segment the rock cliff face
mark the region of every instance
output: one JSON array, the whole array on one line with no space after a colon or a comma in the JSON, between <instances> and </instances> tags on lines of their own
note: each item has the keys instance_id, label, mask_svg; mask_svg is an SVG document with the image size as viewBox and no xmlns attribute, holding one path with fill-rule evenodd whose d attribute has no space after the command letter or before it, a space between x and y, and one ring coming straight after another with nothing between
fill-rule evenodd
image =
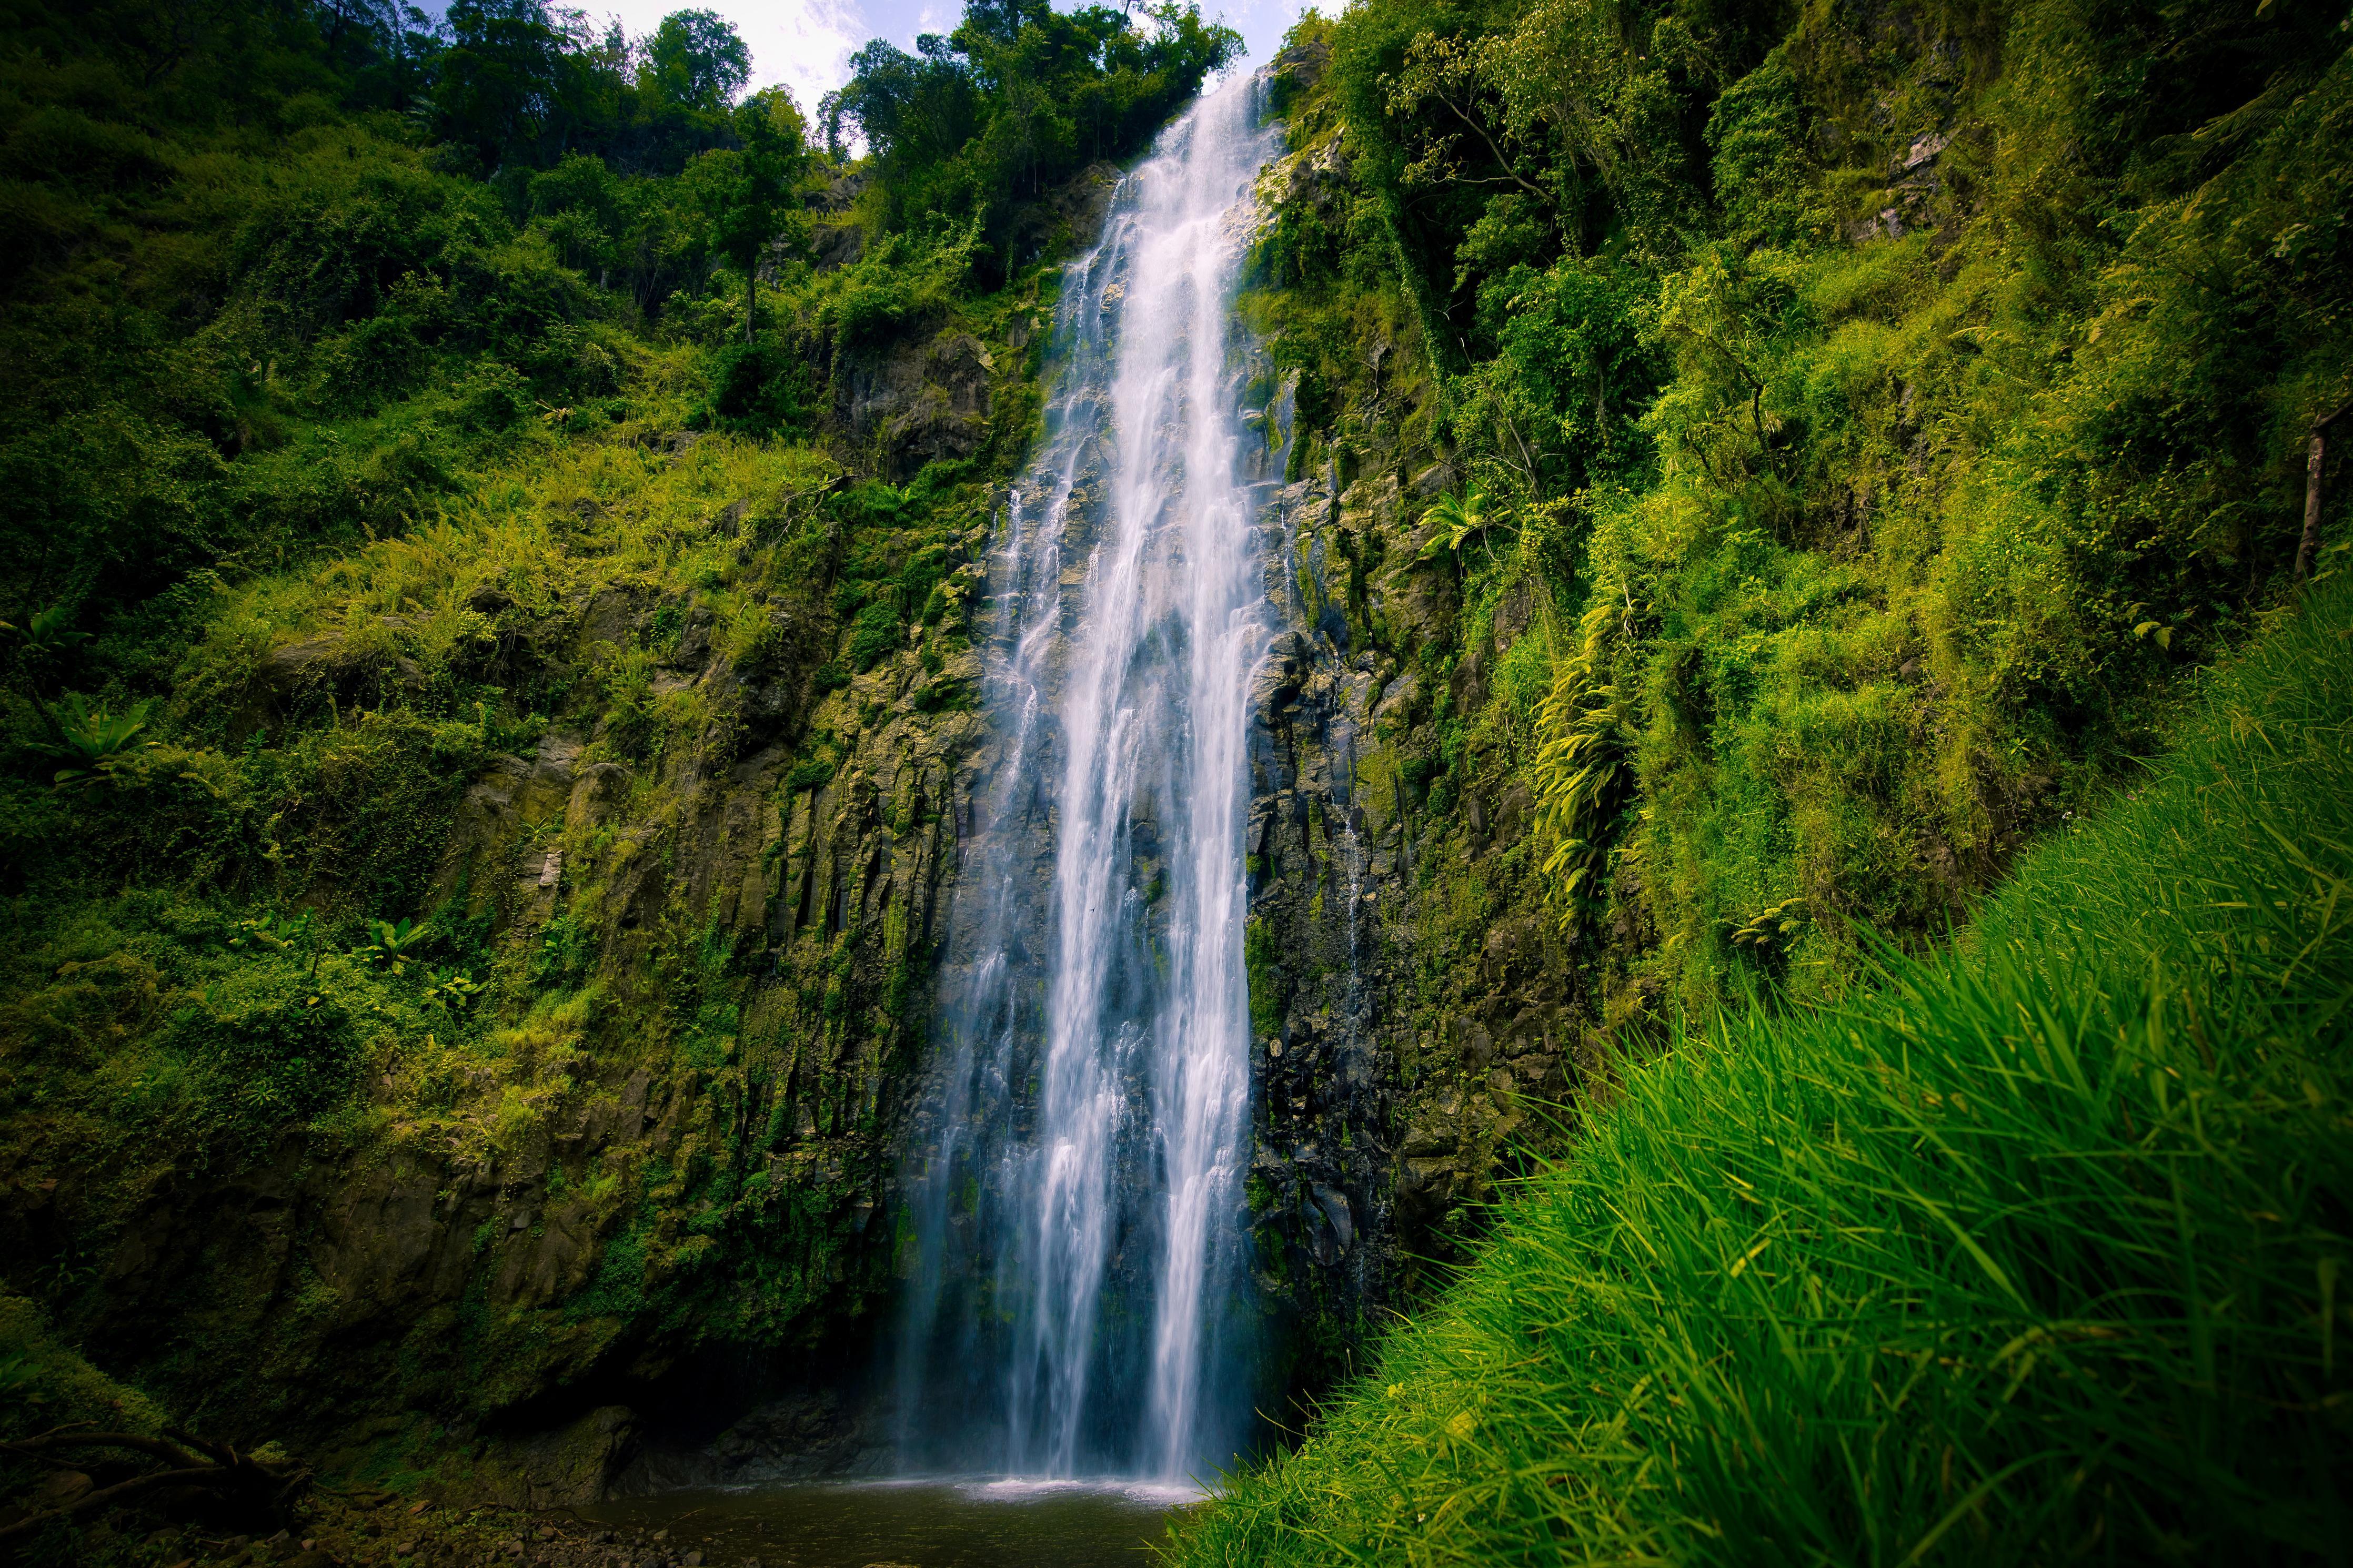
<instances>
[{"instance_id":1,"label":"rock cliff face","mask_svg":"<svg viewBox=\"0 0 2353 1568\"><path fill-rule=\"evenodd\" d=\"M1481 670L1526 624L1528 603L1507 604L1483 646L1469 649L1440 691L1413 651L1449 637L1459 611L1443 571L1418 559L1425 536L1403 526L1407 447L1359 440L1352 461L1269 483L1270 597L1286 620L1285 635L1253 693L1250 955L1259 1142L1251 1176L1262 1289L1296 1318L1298 1376L1313 1382L1335 1370L1328 1359L1374 1328L1369 1310L1401 1304L1415 1290L1416 1259L1440 1256L1473 1222L1462 1206L1484 1202L1531 1109L1562 1106L1584 1074L1576 981L1556 931L1524 888L1530 801L1516 784L1462 803L1471 833L1434 822L1422 785L1438 744L1435 712L1474 718L1489 701ZM1287 444L1294 416L1287 393L1268 412Z\"/></svg>"},{"instance_id":2,"label":"rock cliff face","mask_svg":"<svg viewBox=\"0 0 2353 1568\"><path fill-rule=\"evenodd\" d=\"M247 1158L167 1161L96 1257L69 1327L118 1372L166 1387L199 1426L279 1436L355 1470L430 1469L451 1489L538 1507L665 1479L834 1472L880 1462L873 1344L905 1264L900 1160L917 1115L935 960L994 740L976 707L991 526L985 500L942 523L875 511L810 528L856 471L903 478L939 459L1012 460L1034 404L1039 307L1015 308L993 337L921 326L900 341L834 353L830 473L740 486L724 447L677 431L640 437L628 472L675 476L695 497L673 537L701 565L620 569L607 550L649 507L600 479L545 498L544 542L515 568L450 564L449 602L264 637L231 700L244 736L338 724L374 735L460 679L544 717L515 731L481 708L460 737L483 760L440 777L393 831L426 872L422 912L487 963L483 1001L376 1035L353 1104ZM1261 1294L1285 1317L1297 1384L1323 1381L1483 1194L1531 1096L1559 1098L1577 1077L1569 979L1547 925L1514 912L1527 800L1508 790L1463 803L1472 836L1434 834L1422 795L1437 712L1475 712L1487 700L1479 649L1439 670L1416 654L1458 615L1448 575L1419 563L1401 498L1430 486L1430 456L1395 417L1341 444L1307 430L1288 384L1262 373L1267 587L1287 629L1252 695L1250 955L1258 1143L1250 1183ZM157 1026L168 984L129 955L68 977L136 1029ZM27 1256L57 1253L78 1194L51 1185L14 1194L0 1220ZM1092 171L1057 221L1100 223L1109 182ZM343 898L330 858L298 905ZM1341 176L1331 156L1293 183L1312 197ZM374 791L326 773L323 793ZM779 556L786 534L820 547Z\"/></svg>"},{"instance_id":3,"label":"rock cliff face","mask_svg":"<svg viewBox=\"0 0 2353 1568\"><path fill-rule=\"evenodd\" d=\"M346 568L310 622L260 629L204 701L220 703L238 745L314 745L330 762L302 805L326 853L281 869L269 953L206 923L152 963L142 947L65 968L0 1007L5 1061L82 1059L95 1008L115 1037L152 1039L215 1006L190 966L286 975L292 1007L333 1010L355 1074L324 1121L281 1114L264 1147L229 1150L195 1128L119 1180L72 1152L81 1131L63 1124L24 1145L63 1179L0 1166L0 1244L26 1258L74 1257L50 1311L111 1371L162 1391L191 1423L364 1468L438 1468L448 1487L533 1505L590 1497L747 1412L752 1423L715 1450L728 1464L832 1469L871 1458L839 1396L869 1362L873 1319L893 1289L895 1129L920 1051L936 931L968 811L969 753L983 739L965 620L979 600L987 463L1019 447L1036 316L1016 307L1011 337L936 330L843 359L827 453L777 451L667 428L584 447L526 495L510 563L502 533L387 544ZM352 944L353 914L410 914L433 929L431 1005ZM356 887L351 817L381 807L384 757L401 760L411 810L383 827L407 879L398 894ZM858 479L975 457L964 489L884 489ZM398 614L344 601L345 584L399 572L425 578ZM651 1418L695 1406L682 1436ZM453 955L467 989L440 989Z\"/></svg>"},{"instance_id":4,"label":"rock cliff face","mask_svg":"<svg viewBox=\"0 0 2353 1568\"><path fill-rule=\"evenodd\" d=\"M500 632L538 648L546 673L594 692L594 672L649 646L659 652L649 689L691 732L633 764L599 700L572 704L527 752L492 757L448 813L435 894L440 921L473 928L532 1004L495 1036L506 1070L457 1075L429 1049L389 1053L370 1097L398 1119L356 1148L328 1153L296 1133L269 1160L226 1180L184 1179L159 1190L102 1261L103 1309L90 1329L117 1364L171 1365L201 1384L200 1357L251 1359L254 1377L216 1394L224 1415L328 1441L398 1441L424 1412L480 1434L469 1476L487 1494L539 1505L597 1495L628 1463L649 1386L708 1343L782 1348L761 1375L778 1388L806 1381L810 1346L855 1355L854 1324L889 1292L891 1121L920 1037L925 964L956 848L959 770L981 727L958 697L972 655L942 653L953 617L851 676L813 677L835 640L799 597L778 596L750 658L722 652L696 595L610 584L541 616L501 610ZM311 649L302 670L332 668L337 651ZM854 1443L825 1462L855 1463Z\"/></svg>"}]
</instances>

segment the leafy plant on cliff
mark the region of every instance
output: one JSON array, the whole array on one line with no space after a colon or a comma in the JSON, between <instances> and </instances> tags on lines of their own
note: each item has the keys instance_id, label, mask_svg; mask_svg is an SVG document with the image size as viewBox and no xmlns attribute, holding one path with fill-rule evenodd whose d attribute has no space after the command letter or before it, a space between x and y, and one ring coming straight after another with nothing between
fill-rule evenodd
<instances>
[{"instance_id":1,"label":"leafy plant on cliff","mask_svg":"<svg viewBox=\"0 0 2353 1568\"><path fill-rule=\"evenodd\" d=\"M420 949L435 935L430 922L403 919L396 921L372 920L366 923L368 941L355 950L353 954L364 962L380 963L392 975L403 974Z\"/></svg>"},{"instance_id":2,"label":"leafy plant on cliff","mask_svg":"<svg viewBox=\"0 0 2353 1568\"><path fill-rule=\"evenodd\" d=\"M1499 510L1493 507L1485 490L1474 484L1464 490L1443 493L1425 515L1425 521L1436 529L1419 554L1423 561L1456 560L1469 542L1480 540L1504 522Z\"/></svg>"},{"instance_id":3,"label":"leafy plant on cliff","mask_svg":"<svg viewBox=\"0 0 2353 1568\"><path fill-rule=\"evenodd\" d=\"M55 739L34 742L35 749L68 764L52 776L57 786L85 786L111 780L137 746L155 744L137 739L147 730L152 701L136 702L117 712L102 702L93 704L83 693L68 693L45 710Z\"/></svg>"}]
</instances>

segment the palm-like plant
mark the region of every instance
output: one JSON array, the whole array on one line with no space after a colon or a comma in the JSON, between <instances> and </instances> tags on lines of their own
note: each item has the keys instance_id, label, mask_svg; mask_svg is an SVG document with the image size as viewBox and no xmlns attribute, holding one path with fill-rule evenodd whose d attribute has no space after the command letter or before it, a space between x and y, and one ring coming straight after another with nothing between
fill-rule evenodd
<instances>
[{"instance_id":1,"label":"palm-like plant","mask_svg":"<svg viewBox=\"0 0 2353 1568\"><path fill-rule=\"evenodd\" d=\"M87 634L71 626L72 614L65 605L59 604L36 613L21 630L26 654L38 657L58 654L87 638ZM0 630L20 630L8 623L0 622Z\"/></svg>"},{"instance_id":2,"label":"palm-like plant","mask_svg":"<svg viewBox=\"0 0 2353 1568\"><path fill-rule=\"evenodd\" d=\"M54 783L60 787L93 784L114 778L117 769L138 750L156 742L140 741L153 703L142 700L117 713L102 703L93 704L81 693L68 693L47 712L53 725L53 739L37 744L37 749L68 764L54 774Z\"/></svg>"},{"instance_id":3,"label":"palm-like plant","mask_svg":"<svg viewBox=\"0 0 2353 1568\"><path fill-rule=\"evenodd\" d=\"M431 924L404 919L396 923L379 920L369 921L367 927L371 941L355 950L355 955L367 962L381 962L396 975L404 973L406 966L431 934Z\"/></svg>"},{"instance_id":4,"label":"palm-like plant","mask_svg":"<svg viewBox=\"0 0 2353 1568\"><path fill-rule=\"evenodd\" d=\"M1443 494L1433 503L1427 516L1439 524L1439 530L1424 545L1418 559L1428 562L1442 558L1454 559L1471 540L1481 537L1503 521L1508 510L1494 507L1483 488L1474 483L1461 491Z\"/></svg>"},{"instance_id":5,"label":"palm-like plant","mask_svg":"<svg viewBox=\"0 0 2353 1568\"><path fill-rule=\"evenodd\" d=\"M1595 896L1605 859L1604 831L1629 777L1630 724L1615 683L1607 679L1610 648L1619 623L1616 608L1607 596L1599 596L1580 619L1577 647L1556 658L1554 683L1542 706L1542 741L1531 767L1540 827L1552 845L1542 868L1560 904L1564 926L1571 926Z\"/></svg>"}]
</instances>

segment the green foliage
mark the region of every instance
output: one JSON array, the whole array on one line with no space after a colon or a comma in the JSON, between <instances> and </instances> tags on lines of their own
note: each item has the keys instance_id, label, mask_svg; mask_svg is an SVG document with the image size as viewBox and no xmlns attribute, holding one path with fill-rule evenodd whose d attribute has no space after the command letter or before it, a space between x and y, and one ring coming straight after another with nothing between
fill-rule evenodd
<instances>
[{"instance_id":1,"label":"green foliage","mask_svg":"<svg viewBox=\"0 0 2353 1568\"><path fill-rule=\"evenodd\" d=\"M236 921L226 944L231 951L281 952L301 944L307 946L313 931L313 911L304 910L299 917L290 918L273 912Z\"/></svg>"},{"instance_id":2,"label":"green foliage","mask_svg":"<svg viewBox=\"0 0 2353 1568\"><path fill-rule=\"evenodd\" d=\"M1539 812L1537 829L1547 846L1544 869L1556 897L1571 921L1594 896L1603 861L1601 837L1626 792L1630 748L1630 707L1605 679L1610 646L1621 630L1621 608L1599 595L1579 623L1577 646L1555 656L1552 685L1542 701L1539 744L1528 767Z\"/></svg>"},{"instance_id":3,"label":"green foliage","mask_svg":"<svg viewBox=\"0 0 2353 1568\"><path fill-rule=\"evenodd\" d=\"M421 999L427 1005L452 1012L461 1012L488 987L463 972L454 971L445 973L437 969L427 969Z\"/></svg>"},{"instance_id":4,"label":"green foliage","mask_svg":"<svg viewBox=\"0 0 2353 1568\"><path fill-rule=\"evenodd\" d=\"M881 658L904 646L903 619L898 605L887 599L870 604L859 612L852 626L848 653L853 667L861 672L870 668Z\"/></svg>"},{"instance_id":5,"label":"green foliage","mask_svg":"<svg viewBox=\"0 0 2353 1568\"><path fill-rule=\"evenodd\" d=\"M1020 201L1036 197L1092 161L1132 155L1219 68L1239 54L1240 37L1221 24L1204 24L1195 5L1172 1L1147 8L1151 26L1139 30L1127 10L1095 5L1064 15L1041 0L975 0L952 35L923 34L913 56L879 38L851 57L852 78L819 111L837 155L853 130L874 153L887 226L917 235L966 227L987 238L991 275L1008 278L1037 244L1037 236L1020 232Z\"/></svg>"},{"instance_id":6,"label":"green foliage","mask_svg":"<svg viewBox=\"0 0 2353 1568\"><path fill-rule=\"evenodd\" d=\"M886 1170L873 1088L908 1037L929 960L905 912L766 948L788 847L693 912L686 795L735 778L747 744L804 747L786 788L813 789L848 762L860 720L806 728L852 672L898 663L869 693L928 712L965 705L958 571L1035 414L1006 324L1044 319L1060 241L1036 200L989 204L1022 243L992 263L976 216L892 234L877 184L812 151L781 92L743 101L747 54L718 17L683 11L638 41L521 0L453 5L434 36L382 9L198 0L177 7L19 5L0 85L9 206L26 232L0 258L0 1153L19 1247L0 1274L174 1402L275 1431L403 1407L474 1422L593 1368L614 1345L806 1341L889 1288L855 1206ZM492 1284L543 1228L484 1222L464 1298L379 1318L399 1346L350 1334L317 1281L261 1282L281 1254L203 1248L136 1334L106 1331L123 1287L108 1262L264 1167L286 1170L306 1205L362 1171L502 1166L554 1145L545 1203L583 1254L554 1298L501 1310ZM880 455L844 425L840 380L944 331L974 334L997 378L985 444L900 486L867 477ZM633 1135L590 1152L550 1140L646 1080L681 1117L663 1159ZM824 269L800 247L813 212L834 222ZM571 813L560 757L598 792L593 811ZM905 831L923 826L912 796L882 806ZM1162 117L1190 89L1155 79Z\"/></svg>"},{"instance_id":7,"label":"green foliage","mask_svg":"<svg viewBox=\"0 0 2353 1568\"><path fill-rule=\"evenodd\" d=\"M62 604L49 606L31 616L22 632L21 654L29 658L38 660L55 658L87 638L87 634L71 626L71 611ZM0 629L17 630L0 622Z\"/></svg>"},{"instance_id":8,"label":"green foliage","mask_svg":"<svg viewBox=\"0 0 2353 1568\"><path fill-rule=\"evenodd\" d=\"M1748 1005L1695 1022L1663 1059L1627 1068L1565 1163L1504 1205L1501 1232L1435 1310L1394 1332L1377 1369L1329 1408L1301 1450L1228 1483L1219 1503L1179 1530L1178 1561L1204 1563L1841 1561L2037 1562L2080 1542L2132 1561L2330 1560L2344 1536L2344 1357L2345 1011L2353 985L2345 884L2353 875L2353 763L2341 740L2353 710L2352 593L2335 584L2206 686L2170 756L2132 795L2027 857L1957 953L1924 963L1881 948L1875 988L1833 1006L1781 1016Z\"/></svg>"},{"instance_id":9,"label":"green foliage","mask_svg":"<svg viewBox=\"0 0 2353 1568\"><path fill-rule=\"evenodd\" d=\"M1251 1021L1254 1034L1261 1040L1279 1036L1286 1009L1286 998L1277 936L1273 929L1262 921L1253 919L1246 925L1244 952Z\"/></svg>"},{"instance_id":10,"label":"green foliage","mask_svg":"<svg viewBox=\"0 0 2353 1568\"><path fill-rule=\"evenodd\" d=\"M397 975L405 973L406 966L433 935L430 923L403 919L396 922L373 919L365 924L369 940L353 953L364 962L381 963L389 973Z\"/></svg>"},{"instance_id":11,"label":"green foliage","mask_svg":"<svg viewBox=\"0 0 2353 1568\"><path fill-rule=\"evenodd\" d=\"M1461 492L1451 491L1439 497L1425 515L1424 523L1434 527L1430 537L1419 552L1419 560L1453 562L1460 556L1467 543L1482 538L1504 521L1483 489L1474 485Z\"/></svg>"},{"instance_id":12,"label":"green foliage","mask_svg":"<svg viewBox=\"0 0 2353 1568\"><path fill-rule=\"evenodd\" d=\"M93 784L114 778L120 766L132 756L135 745L153 745L154 742L140 742L137 738L147 730L151 702L137 702L119 712L111 711L103 703L94 705L81 693L67 693L47 712L55 740L34 742L35 748L69 765L57 771L53 781L59 786Z\"/></svg>"},{"instance_id":13,"label":"green foliage","mask_svg":"<svg viewBox=\"0 0 2353 1568\"><path fill-rule=\"evenodd\" d=\"M2284 595L2301 517L2304 429L2353 391L2353 295L2347 281L2353 79L2333 11L2310 4L2230 13L2108 4L1923 12L1901 39L1835 9L1372 1L1302 23L1284 69L1293 160L1265 189L1278 203L1249 311L1298 381L1301 471L1371 450L1405 479L1439 472L1517 524L1516 548L1475 547L1454 502L1440 502L1427 551L1463 563L1460 604L1430 610L1432 653L1476 647L1493 605L1528 593L1518 689L1558 628L1608 610L1609 636L1557 649L1543 711L1472 715L1465 780L1527 784L1542 808L1549 894L1608 950L1595 963L1610 1024L1714 1003L1760 963L1796 997L1837 995L1862 966L1859 924L1925 951L2002 876L2011 858L2149 752L2179 674L2237 645ZM1731 937L1788 900L1809 915L1769 946ZM1377 584L1392 606L1421 591ZM2325 528L2344 526L2339 484Z\"/></svg>"},{"instance_id":14,"label":"green foliage","mask_svg":"<svg viewBox=\"0 0 2353 1568\"><path fill-rule=\"evenodd\" d=\"M756 278L773 246L780 244L789 257L807 250L807 218L798 208L797 188L809 161L804 123L789 95L779 91L755 96L736 110L733 124L742 147L704 153L693 166L691 184L706 216L711 251L727 261L744 279L746 297L745 343L752 344L756 331Z\"/></svg>"},{"instance_id":15,"label":"green foliage","mask_svg":"<svg viewBox=\"0 0 2353 1568\"><path fill-rule=\"evenodd\" d=\"M149 1436L161 1435L164 1414L140 1390L107 1375L54 1334L36 1303L22 1297L0 1293L0 1440L20 1439L78 1423ZM9 1485L21 1485L40 1472L28 1461L18 1461L0 1474Z\"/></svg>"},{"instance_id":16,"label":"green foliage","mask_svg":"<svg viewBox=\"0 0 2353 1568\"><path fill-rule=\"evenodd\" d=\"M705 427L757 437L804 431L811 422L814 400L806 362L773 340L764 338L743 343L730 343L714 355L710 398L694 422Z\"/></svg>"}]
</instances>

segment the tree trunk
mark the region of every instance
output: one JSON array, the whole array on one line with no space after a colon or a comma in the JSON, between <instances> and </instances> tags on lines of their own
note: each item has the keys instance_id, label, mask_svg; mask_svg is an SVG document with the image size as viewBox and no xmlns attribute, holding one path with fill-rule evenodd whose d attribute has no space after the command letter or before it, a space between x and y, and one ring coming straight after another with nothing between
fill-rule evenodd
<instances>
[{"instance_id":1,"label":"tree trunk","mask_svg":"<svg viewBox=\"0 0 2353 1568\"><path fill-rule=\"evenodd\" d=\"M2310 437L2308 446L2303 531L2294 574L2299 584L2308 577L2312 559L2317 548L2323 497L2323 479L2326 453L2326 437L2316 428Z\"/></svg>"},{"instance_id":2,"label":"tree trunk","mask_svg":"<svg viewBox=\"0 0 2353 1568\"><path fill-rule=\"evenodd\" d=\"M2299 585L2307 580L2317 550L2324 499L2324 476L2327 452L2326 440L2328 427L2353 409L2351 403L2315 420L2311 429L2307 452L2306 480L2303 531L2295 568L2295 579Z\"/></svg>"}]
</instances>

